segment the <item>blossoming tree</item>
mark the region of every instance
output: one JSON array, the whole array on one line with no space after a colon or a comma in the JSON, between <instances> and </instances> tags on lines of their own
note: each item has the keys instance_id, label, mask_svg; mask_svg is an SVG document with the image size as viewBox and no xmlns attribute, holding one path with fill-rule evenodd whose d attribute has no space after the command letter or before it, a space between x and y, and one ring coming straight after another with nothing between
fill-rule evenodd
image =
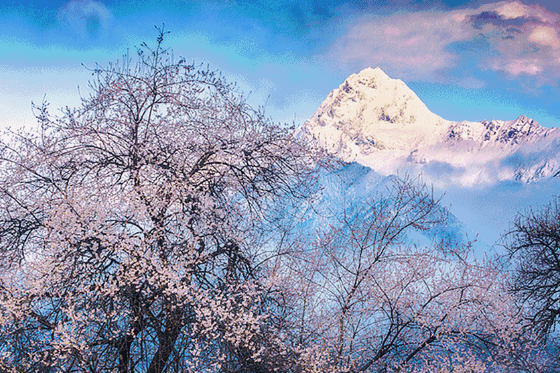
<instances>
[{"instance_id":1,"label":"blossoming tree","mask_svg":"<svg viewBox=\"0 0 560 373\"><path fill-rule=\"evenodd\" d=\"M38 109L39 132L15 134L0 148L0 371L50 372L59 371L114 372L260 371L276 369L288 360L266 312L265 286L254 266L267 231L282 202L305 197L314 164L306 148L291 135L289 129L271 123L260 111L252 109L219 74L174 59L162 48L163 32L154 50L143 44L136 65L127 59L120 64L95 69L91 96L84 99L81 107L52 119L45 105Z\"/></svg>"},{"instance_id":2,"label":"blossoming tree","mask_svg":"<svg viewBox=\"0 0 560 373\"><path fill-rule=\"evenodd\" d=\"M396 179L387 193L348 208L342 216L331 218L330 223L314 240L306 239L288 255L278 259L279 276L283 285L283 300L292 311L283 321L290 326L292 340L311 349L307 356L307 367L313 372L542 372L550 361L532 327L522 316L514 298L507 290L508 273L491 260L474 258L469 244L461 246L436 241L431 245L414 245L409 235L416 230L425 231L446 221L446 214L426 186L408 179Z\"/></svg>"}]
</instances>

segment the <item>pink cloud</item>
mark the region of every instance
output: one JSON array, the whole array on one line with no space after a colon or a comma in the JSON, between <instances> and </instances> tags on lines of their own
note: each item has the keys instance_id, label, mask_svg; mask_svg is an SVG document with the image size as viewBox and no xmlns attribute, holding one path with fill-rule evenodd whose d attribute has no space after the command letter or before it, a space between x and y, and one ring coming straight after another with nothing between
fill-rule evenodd
<instances>
[{"instance_id":1,"label":"pink cloud","mask_svg":"<svg viewBox=\"0 0 560 373\"><path fill-rule=\"evenodd\" d=\"M403 30L399 28L389 26L384 29L385 36L388 38L401 36L400 35L402 34Z\"/></svg>"},{"instance_id":2,"label":"pink cloud","mask_svg":"<svg viewBox=\"0 0 560 373\"><path fill-rule=\"evenodd\" d=\"M505 2L501 3L496 8L497 13L507 19L514 19L522 17L527 17L531 13L531 9L527 6L522 3L517 1L511 2Z\"/></svg>"},{"instance_id":3,"label":"pink cloud","mask_svg":"<svg viewBox=\"0 0 560 373\"><path fill-rule=\"evenodd\" d=\"M549 11L539 6L523 4L519 1L504 1L471 8L442 12L419 12L404 14L397 14L384 18L364 16L332 45L331 56L337 63L358 69L368 66L379 66L400 77L408 79L434 81L439 79L459 64L464 57L461 51L450 47L459 42L472 43L478 38L484 41L485 50L478 50L474 52L478 69L501 71L514 78L524 73L536 77L540 84L555 83L560 77L560 15Z\"/></svg>"},{"instance_id":4,"label":"pink cloud","mask_svg":"<svg viewBox=\"0 0 560 373\"><path fill-rule=\"evenodd\" d=\"M347 34L337 41L333 47L332 55L337 57L338 61L343 64L351 64L355 63L368 65L393 66L400 71L410 71L416 73L424 66L429 66L431 72L454 64L457 56L445 50L445 46L451 42L462 40L469 36L468 27L443 13L431 13L425 12L393 16L380 19L363 19L350 29Z\"/></svg>"},{"instance_id":5,"label":"pink cloud","mask_svg":"<svg viewBox=\"0 0 560 373\"><path fill-rule=\"evenodd\" d=\"M513 75L520 75L522 74L535 75L543 71L543 68L539 66L537 60L517 60L507 64L504 69L506 71Z\"/></svg>"},{"instance_id":6,"label":"pink cloud","mask_svg":"<svg viewBox=\"0 0 560 373\"><path fill-rule=\"evenodd\" d=\"M560 41L557 34L556 30L552 27L548 26L537 26L531 33L528 37L528 40L535 43L543 45L548 45L555 49L560 49Z\"/></svg>"}]
</instances>

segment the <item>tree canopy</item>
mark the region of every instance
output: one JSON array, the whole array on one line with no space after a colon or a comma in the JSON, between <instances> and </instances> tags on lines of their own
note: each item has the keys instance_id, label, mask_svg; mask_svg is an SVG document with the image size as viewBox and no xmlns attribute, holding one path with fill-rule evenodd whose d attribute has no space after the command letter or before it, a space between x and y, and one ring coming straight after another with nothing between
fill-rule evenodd
<instances>
[{"instance_id":1,"label":"tree canopy","mask_svg":"<svg viewBox=\"0 0 560 373\"><path fill-rule=\"evenodd\" d=\"M129 60L93 71L96 78L91 84L92 92L78 109L67 110L62 117L51 118L45 105L39 109L39 133L19 133L1 148L0 215L0 300L0 352L3 366L25 371L132 371L161 372L172 365L177 372L213 367L234 371L261 369L258 357L261 349L275 348L275 339L268 335L263 290L255 264L267 225L278 211L280 202L305 197L315 165L309 151L285 128L270 122L260 110L254 110L219 74L182 61L175 62L162 46L163 33L154 50L143 44L136 64Z\"/></svg>"}]
</instances>

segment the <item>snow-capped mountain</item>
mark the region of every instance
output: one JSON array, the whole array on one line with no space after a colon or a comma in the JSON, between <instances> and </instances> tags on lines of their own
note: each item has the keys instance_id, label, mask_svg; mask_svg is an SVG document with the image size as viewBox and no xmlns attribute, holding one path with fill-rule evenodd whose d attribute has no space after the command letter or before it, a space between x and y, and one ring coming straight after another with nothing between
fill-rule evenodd
<instances>
[{"instance_id":1,"label":"snow-capped mountain","mask_svg":"<svg viewBox=\"0 0 560 373\"><path fill-rule=\"evenodd\" d=\"M478 122L455 122L444 119L431 112L415 93L400 80L390 78L379 68L369 68L352 75L326 98L313 117L304 124L300 131L301 135L319 144L346 161L355 161L385 175L401 172L421 173L430 181L441 186L452 184L466 186L491 183L506 180L517 180L527 182L560 175L560 128L549 129L542 127L535 121L524 116L510 121L495 120Z\"/></svg>"}]
</instances>

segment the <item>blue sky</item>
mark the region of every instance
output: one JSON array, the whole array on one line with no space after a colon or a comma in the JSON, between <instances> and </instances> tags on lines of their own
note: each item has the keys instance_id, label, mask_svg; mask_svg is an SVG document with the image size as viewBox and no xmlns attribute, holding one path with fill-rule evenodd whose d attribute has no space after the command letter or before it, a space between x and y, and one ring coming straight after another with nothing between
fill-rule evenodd
<instances>
[{"instance_id":1,"label":"blue sky","mask_svg":"<svg viewBox=\"0 0 560 373\"><path fill-rule=\"evenodd\" d=\"M514 119L523 113L547 127L560 126L560 1L449 1L287 0L157 1L54 0L50 1L2 1L0 9L0 126L32 123L31 102L50 101L52 109L79 104L79 94L86 92L90 73L84 66L105 65L144 42L154 43L156 35L154 24L170 30L166 43L175 54L220 70L246 94L253 105L265 105L268 114L278 121L301 123L311 116L325 97L349 75L369 66L380 66L389 76L404 80L435 113L452 120Z\"/></svg>"}]
</instances>

